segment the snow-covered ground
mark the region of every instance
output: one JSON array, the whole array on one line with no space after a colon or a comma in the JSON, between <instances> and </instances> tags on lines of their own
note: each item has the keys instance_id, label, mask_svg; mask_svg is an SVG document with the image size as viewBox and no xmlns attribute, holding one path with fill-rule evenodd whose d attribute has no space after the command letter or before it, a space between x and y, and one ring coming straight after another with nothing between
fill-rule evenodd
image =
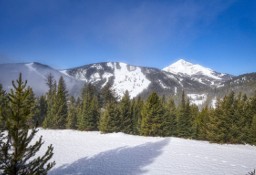
<instances>
[{"instance_id":1,"label":"snow-covered ground","mask_svg":"<svg viewBox=\"0 0 256 175\"><path fill-rule=\"evenodd\" d=\"M213 144L203 141L196 141L170 137L166 138L158 137L147 137L126 135L122 133L102 134L98 132L85 132L69 130L40 130L36 137L42 135L45 142L44 147L41 151L48 145L52 143L54 147L54 156L53 158L56 162L56 166L50 171L49 175L65 175L69 174L76 175L161 175L182 175L186 174L193 175L244 175L256 168L256 147L247 145L225 145Z\"/></svg>"}]
</instances>

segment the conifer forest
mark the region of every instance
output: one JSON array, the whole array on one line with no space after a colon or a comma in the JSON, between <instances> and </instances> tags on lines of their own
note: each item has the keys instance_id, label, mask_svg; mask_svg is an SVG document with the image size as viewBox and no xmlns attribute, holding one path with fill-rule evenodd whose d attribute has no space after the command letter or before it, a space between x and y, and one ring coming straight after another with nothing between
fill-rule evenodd
<instances>
[{"instance_id":1,"label":"conifer forest","mask_svg":"<svg viewBox=\"0 0 256 175\"><path fill-rule=\"evenodd\" d=\"M39 98L35 96L32 89L28 87L28 103L32 105L29 118L29 127L40 127L54 129L72 129L84 131L100 131L101 133L122 132L127 134L149 136L171 136L201 140L207 140L211 142L222 143L256 144L256 94L249 98L243 94L236 95L232 92L221 99L218 99L215 108L204 106L201 110L195 105L191 105L184 91L178 104L175 103L172 97L159 96L157 93L153 92L145 99L139 97L131 99L127 90L123 97L119 99L115 96L115 92L112 91L110 85L107 85L101 90L91 84L85 84L83 89L79 98L69 96L64 79L62 77L57 81L50 73L46 81L49 88L47 93ZM0 87L0 101L3 112L10 100L7 93ZM1 128L4 129L3 121L1 121ZM4 120L2 116L1 120Z\"/></svg>"}]
</instances>

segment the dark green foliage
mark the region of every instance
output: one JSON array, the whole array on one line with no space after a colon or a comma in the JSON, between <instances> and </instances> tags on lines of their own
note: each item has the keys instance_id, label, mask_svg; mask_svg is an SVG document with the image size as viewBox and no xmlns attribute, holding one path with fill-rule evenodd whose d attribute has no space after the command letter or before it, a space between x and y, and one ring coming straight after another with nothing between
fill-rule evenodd
<instances>
[{"instance_id":1,"label":"dark green foliage","mask_svg":"<svg viewBox=\"0 0 256 175\"><path fill-rule=\"evenodd\" d=\"M184 91L183 90L181 103L178 108L177 119L177 136L182 137L188 138L192 136L192 117L190 109L190 105L188 99L186 102L185 95Z\"/></svg>"},{"instance_id":2,"label":"dark green foliage","mask_svg":"<svg viewBox=\"0 0 256 175\"><path fill-rule=\"evenodd\" d=\"M133 121L131 111L131 106L130 97L128 91L126 91L124 95L119 104L120 116L122 122L121 125L121 131L128 134L132 134L133 132Z\"/></svg>"},{"instance_id":3,"label":"dark green foliage","mask_svg":"<svg viewBox=\"0 0 256 175\"><path fill-rule=\"evenodd\" d=\"M177 124L176 120L177 122L176 111L176 107L173 99L171 97L165 105L166 110L167 114L165 115L164 122L164 135L167 136L175 136L177 133Z\"/></svg>"},{"instance_id":4,"label":"dark green foliage","mask_svg":"<svg viewBox=\"0 0 256 175\"><path fill-rule=\"evenodd\" d=\"M29 131L30 126L30 122L31 116L35 116L34 115L33 107L34 103L30 97L30 90L25 87L27 82L23 82L21 74L15 84L13 80L13 88L8 95L8 101L9 101L5 115L6 122L5 131L0 133L0 174L8 174L12 175L25 174L23 175L46 174L54 166L55 162L47 163L51 158L53 154L53 149L52 145L49 146L46 152L43 156L39 157L34 157L39 150L43 143L42 137L32 145L31 142L37 132L36 128L34 127Z\"/></svg>"},{"instance_id":5,"label":"dark green foliage","mask_svg":"<svg viewBox=\"0 0 256 175\"><path fill-rule=\"evenodd\" d=\"M137 99L133 99L132 102L131 107L131 111L133 126L132 125L133 129L133 134L139 135L141 126L141 118L142 120L141 111L142 109L144 104L142 99L139 96Z\"/></svg>"},{"instance_id":6,"label":"dark green foliage","mask_svg":"<svg viewBox=\"0 0 256 175\"><path fill-rule=\"evenodd\" d=\"M49 75L47 85L48 83L49 89L47 96L48 100L47 111L47 116L44 122L43 126L48 128L57 129L64 129L66 125L67 115L68 115L67 100L67 95L66 86L63 77L61 76L58 83L58 87L57 88L56 83L51 75Z\"/></svg>"},{"instance_id":7,"label":"dark green foliage","mask_svg":"<svg viewBox=\"0 0 256 175\"><path fill-rule=\"evenodd\" d=\"M254 143L253 139L256 135L252 132L253 120L255 113L254 108L252 104L254 103L254 99L247 100L247 97L240 94L236 97L233 91L229 95L224 97L223 100L219 100L216 108L211 114L209 118L208 129L208 133L207 138L211 141L222 143Z\"/></svg>"},{"instance_id":8,"label":"dark green foliage","mask_svg":"<svg viewBox=\"0 0 256 175\"><path fill-rule=\"evenodd\" d=\"M72 95L69 100L68 107L68 114L66 124L66 128L71 129L77 129L77 106L75 98Z\"/></svg>"},{"instance_id":9,"label":"dark green foliage","mask_svg":"<svg viewBox=\"0 0 256 175\"><path fill-rule=\"evenodd\" d=\"M5 120L4 116L6 116L5 113L6 113L7 99L7 95L5 91L3 89L1 83L0 86L0 130L3 129L4 129L5 125Z\"/></svg>"},{"instance_id":10,"label":"dark green foliage","mask_svg":"<svg viewBox=\"0 0 256 175\"><path fill-rule=\"evenodd\" d=\"M164 118L166 113L164 108L158 95L154 92L148 97L148 98L143 107L142 112L142 117L140 134L142 135L149 136L162 136L164 135L163 131L164 123L163 124Z\"/></svg>"},{"instance_id":11,"label":"dark green foliage","mask_svg":"<svg viewBox=\"0 0 256 175\"><path fill-rule=\"evenodd\" d=\"M43 122L47 114L47 101L45 97L46 96L41 96L38 101L38 105L37 103L39 111L38 116L36 122L36 126L42 126L43 124Z\"/></svg>"},{"instance_id":12,"label":"dark green foliage","mask_svg":"<svg viewBox=\"0 0 256 175\"><path fill-rule=\"evenodd\" d=\"M120 132L121 130L121 121L119 109L117 108L117 104L112 102L113 103L108 103L106 107L102 113L100 120L100 131L103 133L116 132Z\"/></svg>"},{"instance_id":13,"label":"dark green foliage","mask_svg":"<svg viewBox=\"0 0 256 175\"><path fill-rule=\"evenodd\" d=\"M256 145L256 113L253 117L253 118L250 130L251 142L252 144Z\"/></svg>"},{"instance_id":14,"label":"dark green foliage","mask_svg":"<svg viewBox=\"0 0 256 175\"><path fill-rule=\"evenodd\" d=\"M56 111L55 101L56 97L57 87L56 81L55 81L53 76L51 75L53 74L49 74L47 78L47 82L45 83L47 84L49 89L46 95L47 101L47 114L45 119L43 123L43 127L46 128L53 128L54 126L53 118L55 117Z\"/></svg>"},{"instance_id":15,"label":"dark green foliage","mask_svg":"<svg viewBox=\"0 0 256 175\"><path fill-rule=\"evenodd\" d=\"M107 104L111 103L116 102L116 98L115 98L113 90L111 90L111 86L110 83L108 83L102 88L101 92L100 105L101 107L105 107Z\"/></svg>"},{"instance_id":16,"label":"dark green foliage","mask_svg":"<svg viewBox=\"0 0 256 175\"><path fill-rule=\"evenodd\" d=\"M32 89L33 88L28 88L28 96L25 102L24 100L24 103L26 103L30 104L31 108L30 106L31 112L31 116L29 116L29 119L28 119L30 127L37 126L38 126L38 125L39 109L37 105L37 100Z\"/></svg>"},{"instance_id":17,"label":"dark green foliage","mask_svg":"<svg viewBox=\"0 0 256 175\"><path fill-rule=\"evenodd\" d=\"M99 105L98 94L95 87L91 84L87 84L89 85L85 85L82 94L82 103L78 116L78 123L77 125L79 130L88 130L86 131L98 130L98 126L99 116L100 115L99 110Z\"/></svg>"},{"instance_id":18,"label":"dark green foliage","mask_svg":"<svg viewBox=\"0 0 256 175\"><path fill-rule=\"evenodd\" d=\"M119 103L116 99L109 83L99 92L96 87L91 84L86 84L83 89L81 98L75 99L71 97L67 105L67 93L64 80L62 76L57 84L52 75L48 75L47 82L49 89L46 95L36 99L31 88L28 89L28 97L25 102L30 104L31 113L27 118L26 122L29 127L44 125L43 126L48 128L61 129L66 128L90 131L95 130L99 130L104 133L109 132L123 132L129 134L137 134L151 136L174 136L204 140L221 143L245 143L256 144L256 94L250 98L240 93L237 95L233 92L218 100L215 108L204 107L199 112L198 106L190 104L183 90L179 105L176 105L178 96L172 98L163 96L160 98L156 93L152 93L145 102L139 97L136 99L130 100L129 94L127 90ZM4 128L6 124L5 115L8 111L6 107L6 94L0 85L0 117L1 123L0 128Z\"/></svg>"},{"instance_id":19,"label":"dark green foliage","mask_svg":"<svg viewBox=\"0 0 256 175\"><path fill-rule=\"evenodd\" d=\"M56 97L55 101L56 113L53 119L54 121L54 128L64 129L66 125L66 120L68 112L67 101L67 95L66 86L63 77L61 76L58 83L58 88Z\"/></svg>"},{"instance_id":20,"label":"dark green foliage","mask_svg":"<svg viewBox=\"0 0 256 175\"><path fill-rule=\"evenodd\" d=\"M192 125L193 131L193 138L201 140L206 140L207 138L207 125L209 122L209 118L210 112L208 108L209 107L205 107L205 109L204 107L195 119L194 117L193 127Z\"/></svg>"}]
</instances>

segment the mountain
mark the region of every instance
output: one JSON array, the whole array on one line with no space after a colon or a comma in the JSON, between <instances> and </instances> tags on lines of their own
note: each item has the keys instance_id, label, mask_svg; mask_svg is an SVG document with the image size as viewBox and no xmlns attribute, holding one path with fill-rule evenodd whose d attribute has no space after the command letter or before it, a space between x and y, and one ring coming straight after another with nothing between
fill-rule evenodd
<instances>
[{"instance_id":1,"label":"mountain","mask_svg":"<svg viewBox=\"0 0 256 175\"><path fill-rule=\"evenodd\" d=\"M228 74L220 73L216 72L209 68L207 68L197 64L193 64L182 59L181 59L167 67L166 66L163 70L174 74L184 76L188 76L192 79L199 82L203 84L209 85L214 87L218 87L219 86L226 81L231 79L233 76Z\"/></svg>"},{"instance_id":2,"label":"mountain","mask_svg":"<svg viewBox=\"0 0 256 175\"><path fill-rule=\"evenodd\" d=\"M80 94L80 91L82 83L75 79L71 77L69 77L63 74L59 71L46 65L45 65L38 63L35 62L31 63L24 63L4 64L0 64L0 83L4 86L2 87L8 91L12 88L12 80L16 80L18 77L19 73L22 73L23 80L28 80L28 85L33 88L33 92L34 91L36 95L42 95L48 91L48 88L46 84L47 76L51 73L54 77L57 82L61 75L62 75L66 83L67 87L67 88L70 94L77 96Z\"/></svg>"},{"instance_id":3,"label":"mountain","mask_svg":"<svg viewBox=\"0 0 256 175\"><path fill-rule=\"evenodd\" d=\"M51 73L57 81L62 75L66 83L69 94L77 97L81 94L81 90L84 85L90 83L94 85L99 89L103 88L106 84L110 84L119 100L127 89L131 98L139 96L145 98L153 91L157 92L159 95L172 96L177 103L180 99L181 93L184 90L191 103L201 106L206 104L214 106L217 98L221 98L226 94L232 90L238 93L239 92L245 93L249 96L253 94L256 88L256 73L245 74L238 76L234 76L227 74L220 73L196 64L193 64L181 59L162 70L155 68L135 66L119 62L106 62L91 64L64 70L58 70L46 65L34 63L0 64L0 82L8 92L12 86L11 81L17 79L20 71L23 75L23 79L28 81L28 85L32 87L34 91L37 95L41 95L47 92L48 88L46 84L47 76Z\"/></svg>"},{"instance_id":4,"label":"mountain","mask_svg":"<svg viewBox=\"0 0 256 175\"><path fill-rule=\"evenodd\" d=\"M208 85L203 84L184 76L178 75L158 69L154 68L142 67L129 65L125 63L115 62L106 62L102 63L91 64L70 69L60 71L66 75L86 83L91 83L100 88L104 87L108 83L112 84L112 88L116 93L118 98L122 96L127 89L131 97L131 98L135 97L139 95L145 97L149 95L152 91L156 91L161 95L175 96L174 95L180 94L183 89L188 92L198 93L209 89Z\"/></svg>"}]
</instances>

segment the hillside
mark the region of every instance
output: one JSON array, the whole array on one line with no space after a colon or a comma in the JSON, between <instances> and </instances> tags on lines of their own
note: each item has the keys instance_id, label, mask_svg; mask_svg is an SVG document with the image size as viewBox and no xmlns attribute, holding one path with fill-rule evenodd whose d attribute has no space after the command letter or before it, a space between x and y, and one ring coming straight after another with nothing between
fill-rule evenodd
<instances>
[{"instance_id":1,"label":"hillside","mask_svg":"<svg viewBox=\"0 0 256 175\"><path fill-rule=\"evenodd\" d=\"M217 72L209 68L204 67L200 65L191 63L181 59L162 70L155 68L135 66L119 62L107 62L90 64L74 68L71 68L63 70L58 70L46 65L38 63L0 64L0 82L7 91L10 89L12 80L16 80L20 71L23 75L24 79L28 80L28 85L31 86L37 95L41 95L46 93L48 88L46 84L47 75L52 74L57 81L61 75L63 76L67 86L70 95L77 97L81 94L81 90L84 85L90 83L94 85L99 89L102 89L106 84L110 84L112 89L115 93L117 98L121 98L127 89L131 98L140 96L145 99L151 92L156 91L160 96L173 97L177 103L181 97L181 93L184 89L191 103L201 106L208 105L213 106L217 98L221 98L232 90L238 93L240 92L245 93L249 96L253 95L256 88L256 82L255 73L250 73L238 76L231 75Z\"/></svg>"}]
</instances>

